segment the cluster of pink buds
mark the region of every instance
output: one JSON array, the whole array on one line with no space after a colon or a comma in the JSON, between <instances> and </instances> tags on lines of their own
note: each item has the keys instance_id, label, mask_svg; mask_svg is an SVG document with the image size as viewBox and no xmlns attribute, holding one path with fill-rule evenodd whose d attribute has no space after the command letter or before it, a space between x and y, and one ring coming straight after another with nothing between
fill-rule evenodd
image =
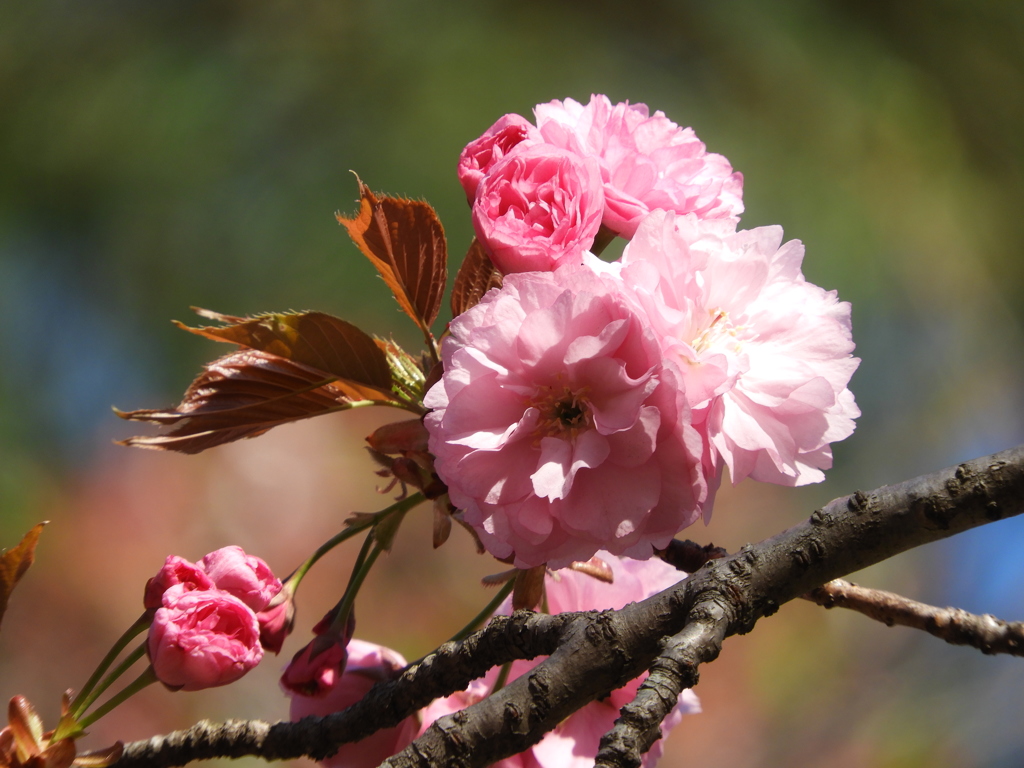
<instances>
[{"instance_id":1,"label":"cluster of pink buds","mask_svg":"<svg viewBox=\"0 0 1024 768\"><path fill-rule=\"evenodd\" d=\"M262 559L245 553L239 546L229 546L210 553L196 564L174 555L168 557L160 571L145 586L144 605L152 614L147 650L156 677L168 688L184 690L195 690L228 684L238 679L260 662L264 653L260 632L267 628L269 637L281 636L280 610L265 613L273 598L281 592L282 585Z\"/></svg>"}]
</instances>

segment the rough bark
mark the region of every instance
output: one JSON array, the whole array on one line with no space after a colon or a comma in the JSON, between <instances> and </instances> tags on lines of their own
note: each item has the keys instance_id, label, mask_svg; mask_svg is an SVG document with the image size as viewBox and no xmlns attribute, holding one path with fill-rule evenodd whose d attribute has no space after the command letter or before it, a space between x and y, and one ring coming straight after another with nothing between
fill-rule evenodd
<instances>
[{"instance_id":1,"label":"rough bark","mask_svg":"<svg viewBox=\"0 0 1024 768\"><path fill-rule=\"evenodd\" d=\"M436 722L419 740L384 764L396 768L436 766L484 766L526 749L573 712L650 669L654 672L602 744L598 766L635 766L655 736L672 695L696 682L699 665L716 657L725 637L749 632L760 618L774 613L780 605L837 578L912 548L1024 512L1024 446L895 485L836 499L791 529L732 555L707 561L696 573L673 588L619 611L592 612L551 617L522 613L497 620L459 644L450 643L408 668L398 680L376 686L362 701L343 712L321 719L309 718L297 723L201 725L187 731L128 745L118 766L172 766L201 758L250 754L276 760L305 754L320 759L344 743L397 723L436 697L460 690L490 667L514 659L551 654L532 671L472 707Z\"/></svg>"}]
</instances>

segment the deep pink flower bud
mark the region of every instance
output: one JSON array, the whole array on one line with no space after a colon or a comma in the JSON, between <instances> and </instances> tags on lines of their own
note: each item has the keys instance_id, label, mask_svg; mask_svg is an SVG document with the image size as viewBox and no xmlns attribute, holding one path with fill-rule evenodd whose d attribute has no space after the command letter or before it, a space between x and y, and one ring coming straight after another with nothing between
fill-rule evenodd
<instances>
[{"instance_id":1,"label":"deep pink flower bud","mask_svg":"<svg viewBox=\"0 0 1024 768\"><path fill-rule=\"evenodd\" d=\"M518 114L506 114L495 123L481 136L467 145L460 155L458 166L458 176L471 206L474 202L479 184L492 166L523 142L540 140L539 133L533 124Z\"/></svg>"},{"instance_id":2,"label":"deep pink flower bud","mask_svg":"<svg viewBox=\"0 0 1024 768\"><path fill-rule=\"evenodd\" d=\"M290 715L293 722L311 715L325 716L342 710L361 700L376 682L394 678L406 665L405 659L395 652L382 646L355 639L349 643L349 663L343 674L326 690L316 697L307 696L293 690L286 691L292 696ZM419 726L417 716L411 716L395 727L381 730L358 742L343 744L335 754L321 762L328 768L372 768L410 744L416 735Z\"/></svg>"},{"instance_id":3,"label":"deep pink flower bud","mask_svg":"<svg viewBox=\"0 0 1024 768\"><path fill-rule=\"evenodd\" d=\"M306 697L324 697L338 682L346 667L348 658L347 643L331 638L327 635L320 635L296 654L286 668L280 680L282 686L289 694L299 694Z\"/></svg>"},{"instance_id":4,"label":"deep pink flower bud","mask_svg":"<svg viewBox=\"0 0 1024 768\"><path fill-rule=\"evenodd\" d=\"M330 610L317 622L312 629L313 635L324 635L329 633L333 624L335 617L336 607ZM338 641L345 644L353 637L356 624L355 611L353 606L350 612L344 630L344 638Z\"/></svg>"},{"instance_id":5,"label":"deep pink flower bud","mask_svg":"<svg viewBox=\"0 0 1024 768\"><path fill-rule=\"evenodd\" d=\"M202 568L176 555L172 555L167 557L163 566L157 574L147 582L144 595L144 608L154 610L162 606L162 597L166 590L175 585L182 584L186 591L199 590L206 590L213 587L213 582Z\"/></svg>"},{"instance_id":6,"label":"deep pink flower bud","mask_svg":"<svg viewBox=\"0 0 1024 768\"><path fill-rule=\"evenodd\" d=\"M218 589L225 591L239 599L255 612L263 611L282 587L280 580L276 578L266 562L256 556L248 555L239 546L228 546L207 554L200 563L200 567L205 571Z\"/></svg>"},{"instance_id":7,"label":"deep pink flower bud","mask_svg":"<svg viewBox=\"0 0 1024 768\"><path fill-rule=\"evenodd\" d=\"M600 227L604 208L604 196L598 163L594 158L581 156L547 144L532 144L518 148L493 166L480 184L473 207L472 218L477 237L488 253L495 266L504 274L528 271L550 271L563 264L581 262L582 253L590 249Z\"/></svg>"},{"instance_id":8,"label":"deep pink flower bud","mask_svg":"<svg viewBox=\"0 0 1024 768\"><path fill-rule=\"evenodd\" d=\"M292 631L295 619L295 606L292 596L289 591L286 598L262 611L257 614L260 631L260 641L263 648L276 654L280 653L284 640Z\"/></svg>"},{"instance_id":9,"label":"deep pink flower bud","mask_svg":"<svg viewBox=\"0 0 1024 768\"><path fill-rule=\"evenodd\" d=\"M178 584L168 589L163 596L163 607L157 609L149 632L148 654L157 678L167 686L174 689L195 690L222 685L235 681L258 664L263 655L255 613L239 599L219 589L186 591L185 585Z\"/></svg>"}]
</instances>

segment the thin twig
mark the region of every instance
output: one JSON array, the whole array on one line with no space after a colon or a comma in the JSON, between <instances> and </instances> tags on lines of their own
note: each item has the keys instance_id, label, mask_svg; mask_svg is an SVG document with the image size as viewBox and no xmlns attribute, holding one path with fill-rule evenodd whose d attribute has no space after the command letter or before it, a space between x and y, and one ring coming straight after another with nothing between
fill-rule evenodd
<instances>
[{"instance_id":1,"label":"thin twig","mask_svg":"<svg viewBox=\"0 0 1024 768\"><path fill-rule=\"evenodd\" d=\"M1007 622L988 614L978 615L953 607L941 608L916 601L891 592L862 587L841 579L835 579L805 595L806 599L828 608L841 607L857 611L888 626L899 625L920 629L951 644L972 646L987 654L1007 654L1024 657L1024 622Z\"/></svg>"},{"instance_id":2,"label":"thin twig","mask_svg":"<svg viewBox=\"0 0 1024 768\"><path fill-rule=\"evenodd\" d=\"M1007 622L990 614L978 615L954 607L940 608L916 601L891 592L858 586L842 579L836 579L800 597L829 609L835 607L851 609L890 626L899 625L922 630L951 644L972 646L987 654L1006 654L1024 657L1024 622ZM658 553L661 558L681 571L694 572L709 560L722 558L730 554L724 549L710 544L702 546L689 540L673 540L666 549Z\"/></svg>"}]
</instances>

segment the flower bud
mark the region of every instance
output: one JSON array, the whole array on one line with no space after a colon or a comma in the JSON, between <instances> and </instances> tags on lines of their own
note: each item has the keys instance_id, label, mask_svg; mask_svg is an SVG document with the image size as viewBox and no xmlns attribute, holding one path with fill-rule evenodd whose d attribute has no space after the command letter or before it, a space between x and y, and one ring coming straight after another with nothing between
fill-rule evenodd
<instances>
[{"instance_id":1,"label":"flower bud","mask_svg":"<svg viewBox=\"0 0 1024 768\"><path fill-rule=\"evenodd\" d=\"M484 247L496 268L504 274L528 271L551 271L563 264L581 262L583 253L590 248L601 225L604 197L599 166L593 158L580 156L546 144L532 144L515 150L493 166L480 184L472 209L472 219L477 238Z\"/></svg>"},{"instance_id":2,"label":"flower bud","mask_svg":"<svg viewBox=\"0 0 1024 768\"><path fill-rule=\"evenodd\" d=\"M350 612L344 627L340 631L333 628L336 609L332 609L312 628L316 637L293 657L279 681L287 693L316 697L325 695L338 682L346 667L348 659L348 646L355 629L355 611Z\"/></svg>"},{"instance_id":3,"label":"flower bud","mask_svg":"<svg viewBox=\"0 0 1024 768\"><path fill-rule=\"evenodd\" d=\"M281 591L282 584L275 576L265 561L258 557L246 554L240 546L228 546L207 554L199 565L210 578L216 587L236 597L255 612L264 610L276 594Z\"/></svg>"},{"instance_id":4,"label":"flower bud","mask_svg":"<svg viewBox=\"0 0 1024 768\"><path fill-rule=\"evenodd\" d=\"M182 584L186 591L211 589L214 585L212 580L202 568L176 555L171 555L166 558L164 565L156 575L147 582L144 595L144 605L147 610L154 610L162 606L162 597L166 590L175 585Z\"/></svg>"},{"instance_id":5,"label":"flower bud","mask_svg":"<svg viewBox=\"0 0 1024 768\"><path fill-rule=\"evenodd\" d=\"M260 632L255 613L239 599L219 589L185 591L184 585L174 585L163 594L163 607L156 610L149 634L147 650L154 672L159 680L172 689L195 690L227 684L238 679L259 663L264 653L259 641Z\"/></svg>"},{"instance_id":6,"label":"flower bud","mask_svg":"<svg viewBox=\"0 0 1024 768\"><path fill-rule=\"evenodd\" d=\"M393 679L406 665L405 659L391 649L353 638L350 643L348 664L344 672L316 695L310 696L294 689L286 690L292 697L290 716L293 722L311 715L325 716L342 710L361 700L377 681ZM336 753L321 763L328 768L372 768L410 744L417 733L419 724L417 716L411 716L395 727L383 729L357 742L342 745Z\"/></svg>"},{"instance_id":7,"label":"flower bud","mask_svg":"<svg viewBox=\"0 0 1024 768\"><path fill-rule=\"evenodd\" d=\"M348 658L347 645L336 641L325 641L328 636L323 635L317 637L295 655L284 671L280 681L282 686L287 692L308 697L323 697L337 684L345 670Z\"/></svg>"},{"instance_id":8,"label":"flower bud","mask_svg":"<svg viewBox=\"0 0 1024 768\"><path fill-rule=\"evenodd\" d=\"M257 613L257 617L260 629L260 642L264 650L279 654L285 639L293 630L296 610L292 594L289 591L284 598L279 601L276 597L265 610Z\"/></svg>"},{"instance_id":9,"label":"flower bud","mask_svg":"<svg viewBox=\"0 0 1024 768\"><path fill-rule=\"evenodd\" d=\"M469 203L473 204L480 183L491 167L521 143L541 140L538 131L529 121L517 114L506 114L495 123L481 136L467 145L460 155L458 166L458 178L464 189Z\"/></svg>"}]
</instances>

